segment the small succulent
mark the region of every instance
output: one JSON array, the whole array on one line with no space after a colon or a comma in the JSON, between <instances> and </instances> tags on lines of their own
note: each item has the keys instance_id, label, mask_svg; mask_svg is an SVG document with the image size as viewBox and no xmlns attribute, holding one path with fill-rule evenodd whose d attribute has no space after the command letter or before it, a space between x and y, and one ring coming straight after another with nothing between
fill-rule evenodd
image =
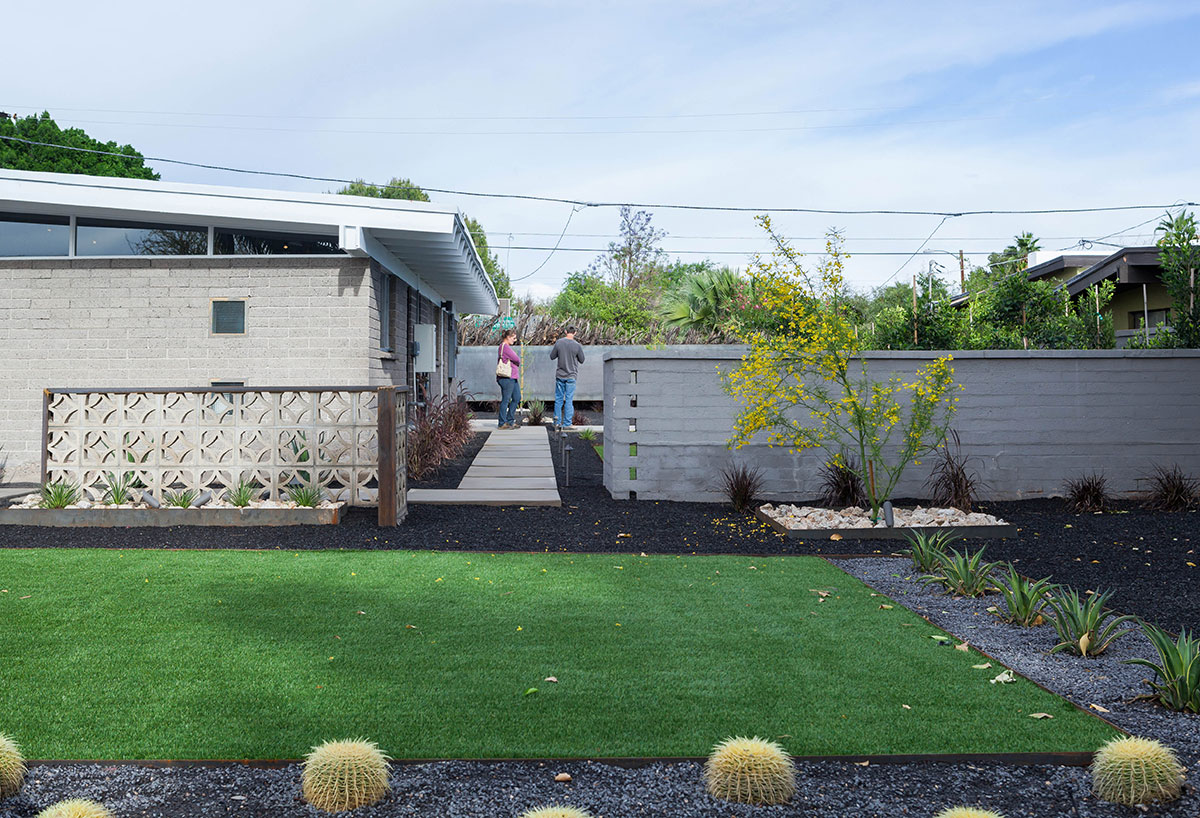
<instances>
[{"instance_id":1,"label":"small succulent","mask_svg":"<svg viewBox=\"0 0 1200 818\"><path fill-rule=\"evenodd\" d=\"M226 496L231 505L241 508L249 506L257 497L258 488L252 480L241 479L236 485L226 491Z\"/></svg>"},{"instance_id":2,"label":"small succulent","mask_svg":"<svg viewBox=\"0 0 1200 818\"><path fill-rule=\"evenodd\" d=\"M1095 753L1091 768L1094 792L1100 799L1114 803L1133 806L1160 801L1164 802L1176 799L1181 795L1184 776L1184 769L1172 750L1158 741L1135 737L1119 737L1109 741Z\"/></svg>"},{"instance_id":3,"label":"small succulent","mask_svg":"<svg viewBox=\"0 0 1200 818\"><path fill-rule=\"evenodd\" d=\"M302 775L302 793L305 800L317 809L328 812L342 812L375 803L384 797L388 791L388 757L382 753L376 743L359 738L354 740L328 741L314 748L305 758Z\"/></svg>"},{"instance_id":4,"label":"small succulent","mask_svg":"<svg viewBox=\"0 0 1200 818\"><path fill-rule=\"evenodd\" d=\"M194 505L199 496L199 492L194 489L184 489L177 491L169 491L164 492L163 499L165 505L177 508L189 508Z\"/></svg>"},{"instance_id":5,"label":"small succulent","mask_svg":"<svg viewBox=\"0 0 1200 818\"><path fill-rule=\"evenodd\" d=\"M1004 818L1001 814L996 812L967 806L958 806L945 809L937 814L934 818Z\"/></svg>"},{"instance_id":6,"label":"small succulent","mask_svg":"<svg viewBox=\"0 0 1200 818\"><path fill-rule=\"evenodd\" d=\"M1050 602L1055 586L1048 577L1037 580L1030 580L1022 576L1013 564L1009 563L1005 566L1005 575L998 581L993 581L993 588L1001 594L1005 602L1005 611L996 614L1006 622L1032 628L1045 622L1044 613Z\"/></svg>"},{"instance_id":7,"label":"small succulent","mask_svg":"<svg viewBox=\"0 0 1200 818\"><path fill-rule=\"evenodd\" d=\"M6 798L16 794L20 789L24 781L26 770L25 760L16 742L7 735L0 733L0 799Z\"/></svg>"},{"instance_id":8,"label":"small succulent","mask_svg":"<svg viewBox=\"0 0 1200 818\"><path fill-rule=\"evenodd\" d=\"M1186 628L1182 628L1177 638L1151 624L1142 622L1142 631L1159 655L1159 662L1141 658L1125 660L1125 664L1138 664L1153 670L1157 680L1148 682L1155 691L1153 698L1168 709L1187 712L1200 713L1200 639L1190 634Z\"/></svg>"},{"instance_id":9,"label":"small succulent","mask_svg":"<svg viewBox=\"0 0 1200 818\"><path fill-rule=\"evenodd\" d=\"M950 594L961 597L978 597L984 595L993 589L992 574L1001 563L998 561L987 563L982 562L985 547L973 553L951 549L949 554L941 554L938 558L938 564L932 573L922 578L926 584L933 583L940 584Z\"/></svg>"},{"instance_id":10,"label":"small succulent","mask_svg":"<svg viewBox=\"0 0 1200 818\"><path fill-rule=\"evenodd\" d=\"M1049 605L1060 642L1052 648L1051 654L1062 650L1084 657L1093 657L1102 653L1119 637L1129 632L1131 628L1119 629L1126 622L1136 622L1137 618L1131 615L1118 616L1116 612L1104 606L1112 595L1112 591L1102 591L1082 598L1077 591L1068 589L1059 591Z\"/></svg>"},{"instance_id":11,"label":"small succulent","mask_svg":"<svg viewBox=\"0 0 1200 818\"><path fill-rule=\"evenodd\" d=\"M592 818L591 814L584 810L564 805L553 805L545 807L531 809L526 811L521 814L520 818Z\"/></svg>"},{"instance_id":12,"label":"small succulent","mask_svg":"<svg viewBox=\"0 0 1200 818\"><path fill-rule=\"evenodd\" d=\"M90 800L80 799L73 799L60 802L38 813L36 818L114 818L113 813L101 804Z\"/></svg>"},{"instance_id":13,"label":"small succulent","mask_svg":"<svg viewBox=\"0 0 1200 818\"><path fill-rule=\"evenodd\" d=\"M133 490L138 482L135 474L127 472L117 476L110 472L105 475L103 502L110 505L127 505L133 502Z\"/></svg>"},{"instance_id":14,"label":"small succulent","mask_svg":"<svg viewBox=\"0 0 1200 818\"><path fill-rule=\"evenodd\" d=\"M287 491L287 498L296 505L302 507L315 507L323 500L323 494L321 488L314 486L301 485L290 487Z\"/></svg>"},{"instance_id":15,"label":"small succulent","mask_svg":"<svg viewBox=\"0 0 1200 818\"><path fill-rule=\"evenodd\" d=\"M45 509L62 509L79 502L81 495L80 488L74 484L60 480L52 482L47 482L40 488L40 506Z\"/></svg>"},{"instance_id":16,"label":"small succulent","mask_svg":"<svg viewBox=\"0 0 1200 818\"><path fill-rule=\"evenodd\" d=\"M758 805L780 804L789 801L796 791L794 761L778 743L759 738L733 737L717 744L706 761L704 769L708 791L715 797L728 801Z\"/></svg>"},{"instance_id":17,"label":"small succulent","mask_svg":"<svg viewBox=\"0 0 1200 818\"><path fill-rule=\"evenodd\" d=\"M927 574L934 573L945 556L947 547L953 542L959 539L958 535L951 531L940 531L929 533L922 531L904 533L910 547L902 553L910 559L915 569Z\"/></svg>"},{"instance_id":18,"label":"small succulent","mask_svg":"<svg viewBox=\"0 0 1200 818\"><path fill-rule=\"evenodd\" d=\"M590 428L584 428L579 433L579 438L585 442L594 443L597 438L597 435L594 429Z\"/></svg>"}]
</instances>

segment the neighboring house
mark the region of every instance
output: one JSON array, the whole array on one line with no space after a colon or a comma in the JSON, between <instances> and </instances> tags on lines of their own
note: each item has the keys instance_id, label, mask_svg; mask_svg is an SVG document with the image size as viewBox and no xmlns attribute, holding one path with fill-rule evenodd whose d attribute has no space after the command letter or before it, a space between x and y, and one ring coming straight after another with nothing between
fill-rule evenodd
<instances>
[{"instance_id":1,"label":"neighboring house","mask_svg":"<svg viewBox=\"0 0 1200 818\"><path fill-rule=\"evenodd\" d=\"M1026 275L1031 280L1047 279L1057 281L1073 297L1077 297L1094 284L1111 279L1116 284L1116 291L1108 309L1111 313L1118 347L1124 347L1131 337L1144 334L1152 337L1158 324L1171 324L1171 298L1160 278L1159 251L1158 247L1127 247L1108 255L1090 254L1056 255L1042 262L1045 251L1030 254ZM965 306L970 298L967 292L951 298L953 306Z\"/></svg>"},{"instance_id":2,"label":"neighboring house","mask_svg":"<svg viewBox=\"0 0 1200 818\"><path fill-rule=\"evenodd\" d=\"M437 205L397 200L0 170L0 455L8 459L11 480L35 479L39 457L43 388L137 387L406 385L417 402L449 393L454 373L456 313L497 313L497 298L458 211Z\"/></svg>"}]
</instances>

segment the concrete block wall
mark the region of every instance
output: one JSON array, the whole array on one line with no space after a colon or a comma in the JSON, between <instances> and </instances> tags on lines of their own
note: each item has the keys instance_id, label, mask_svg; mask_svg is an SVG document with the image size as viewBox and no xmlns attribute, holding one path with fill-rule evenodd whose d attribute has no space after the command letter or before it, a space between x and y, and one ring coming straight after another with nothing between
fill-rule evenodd
<instances>
[{"instance_id":1,"label":"concrete block wall","mask_svg":"<svg viewBox=\"0 0 1200 818\"><path fill-rule=\"evenodd\" d=\"M40 454L42 389L50 387L204 386L218 380L266 386L372 385L380 383L379 373L372 368L377 345L370 262L364 258L271 256L246 258L184 258L0 260L0 457L8 458L9 480L36 480ZM246 335L211 335L211 300L246 298Z\"/></svg>"},{"instance_id":2,"label":"concrete block wall","mask_svg":"<svg viewBox=\"0 0 1200 818\"><path fill-rule=\"evenodd\" d=\"M1185 471L1200 475L1200 439L1194 422L1200 401L1200 350L994 351L953 353L956 380L964 386L954 425L973 468L984 482L983 496L996 500L1060 495L1064 479L1102 470L1115 492L1129 494L1144 488L1144 478L1154 465L1178 463ZM605 413L605 485L614 497L692 501L718 501L724 498L718 484L722 470L737 462L757 466L764 474L766 499L810 500L819 492L819 469L828 456L820 449L794 454L756 442L732 452L726 446L738 408L721 388L718 370L736 367L742 354L741 347L715 347L614 352L604 355ZM875 352L864 354L871 376L885 379L894 372L908 375L943 352ZM925 497L930 460L909 467L895 493L896 497Z\"/></svg>"}]
</instances>

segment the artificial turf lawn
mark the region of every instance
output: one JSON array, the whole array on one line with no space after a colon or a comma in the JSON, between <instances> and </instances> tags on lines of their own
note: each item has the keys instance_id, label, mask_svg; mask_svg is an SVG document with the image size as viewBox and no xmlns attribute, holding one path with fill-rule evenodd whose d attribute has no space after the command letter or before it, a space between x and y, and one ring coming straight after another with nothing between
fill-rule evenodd
<instances>
[{"instance_id":1,"label":"artificial turf lawn","mask_svg":"<svg viewBox=\"0 0 1200 818\"><path fill-rule=\"evenodd\" d=\"M297 758L321 740L366 735L396 758L696 756L732 733L777 738L794 754L1062 751L1092 750L1113 734L1109 727L1026 681L988 684L1001 668L975 670L982 657L941 645L929 636L941 632L898 605L887 610L869 588L818 558L668 557L377 552L126 551L33 549L0 552L0 730L19 740L30 758Z\"/></svg>"}]
</instances>

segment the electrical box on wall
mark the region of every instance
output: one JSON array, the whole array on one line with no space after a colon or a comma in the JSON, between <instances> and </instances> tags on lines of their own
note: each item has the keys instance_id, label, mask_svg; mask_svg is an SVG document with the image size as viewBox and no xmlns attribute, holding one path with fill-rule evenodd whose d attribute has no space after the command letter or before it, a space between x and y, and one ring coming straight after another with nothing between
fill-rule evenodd
<instances>
[{"instance_id":1,"label":"electrical box on wall","mask_svg":"<svg viewBox=\"0 0 1200 818\"><path fill-rule=\"evenodd\" d=\"M414 364L413 371L417 373L430 373L435 372L437 367L436 358L436 324L415 324L414 329L414 338L417 348L414 357Z\"/></svg>"}]
</instances>

